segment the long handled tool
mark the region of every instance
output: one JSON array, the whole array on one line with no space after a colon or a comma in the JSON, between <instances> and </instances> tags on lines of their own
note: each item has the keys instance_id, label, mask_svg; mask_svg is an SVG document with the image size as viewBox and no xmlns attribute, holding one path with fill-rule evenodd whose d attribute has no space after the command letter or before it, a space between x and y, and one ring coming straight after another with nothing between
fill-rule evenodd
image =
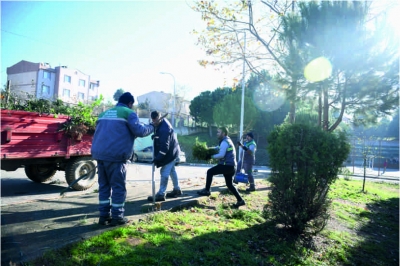
<instances>
[{"instance_id":1,"label":"long handled tool","mask_svg":"<svg viewBox=\"0 0 400 266\"><path fill-rule=\"evenodd\" d=\"M155 205L155 175L154 177L155 169L155 164L153 161L152 168L152 191L153 201L153 205Z\"/></svg>"},{"instance_id":2,"label":"long handled tool","mask_svg":"<svg viewBox=\"0 0 400 266\"><path fill-rule=\"evenodd\" d=\"M155 168L154 157L155 159L154 152L154 148L155 138L153 138L153 144L152 161L152 194L153 204L155 207Z\"/></svg>"},{"instance_id":3,"label":"long handled tool","mask_svg":"<svg viewBox=\"0 0 400 266\"><path fill-rule=\"evenodd\" d=\"M66 188L64 189L60 192L60 196L64 196L65 192L67 192L70 188L81 180L87 178L90 173L97 169L97 166L91 170L74 181Z\"/></svg>"}]
</instances>

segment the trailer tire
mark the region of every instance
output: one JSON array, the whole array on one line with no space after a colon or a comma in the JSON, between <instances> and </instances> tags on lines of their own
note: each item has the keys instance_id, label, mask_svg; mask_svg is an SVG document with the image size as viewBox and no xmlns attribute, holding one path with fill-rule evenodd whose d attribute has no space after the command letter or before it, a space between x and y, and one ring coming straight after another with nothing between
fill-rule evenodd
<instances>
[{"instance_id":1,"label":"trailer tire","mask_svg":"<svg viewBox=\"0 0 400 266\"><path fill-rule=\"evenodd\" d=\"M51 180L52 178L55 174L57 170L56 169L56 165L54 164L32 164L30 165L26 165L25 168L25 172L27 177L31 180L37 183L42 183Z\"/></svg>"},{"instance_id":2,"label":"trailer tire","mask_svg":"<svg viewBox=\"0 0 400 266\"><path fill-rule=\"evenodd\" d=\"M88 177L85 178L74 184L72 187L75 190L80 191L89 189L95 182L96 170L92 170L96 167L96 163L93 159L82 157L78 157L80 158L71 159L71 161L67 164L65 174L66 182L70 185L76 180L83 175L89 173Z\"/></svg>"}]
</instances>

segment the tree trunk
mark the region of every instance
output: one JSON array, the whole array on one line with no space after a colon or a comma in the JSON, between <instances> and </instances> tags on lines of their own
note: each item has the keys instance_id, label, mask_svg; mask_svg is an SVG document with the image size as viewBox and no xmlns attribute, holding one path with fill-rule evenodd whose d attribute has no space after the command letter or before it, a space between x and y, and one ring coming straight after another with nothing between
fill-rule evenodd
<instances>
[{"instance_id":1,"label":"tree trunk","mask_svg":"<svg viewBox=\"0 0 400 266\"><path fill-rule=\"evenodd\" d=\"M294 124L295 120L296 107L296 103L297 85L297 81L295 80L296 81L292 81L291 84L292 89L291 90L292 95L290 95L290 104L289 119L289 123Z\"/></svg>"},{"instance_id":2,"label":"tree trunk","mask_svg":"<svg viewBox=\"0 0 400 266\"><path fill-rule=\"evenodd\" d=\"M295 116L296 106L293 100L292 102L291 100L290 105L289 120L290 123L293 124L294 124L295 120Z\"/></svg>"},{"instance_id":3,"label":"tree trunk","mask_svg":"<svg viewBox=\"0 0 400 266\"><path fill-rule=\"evenodd\" d=\"M321 128L322 126L322 109L323 111L322 102L322 95L321 88L318 93L319 93L318 100L318 127Z\"/></svg>"},{"instance_id":4,"label":"tree trunk","mask_svg":"<svg viewBox=\"0 0 400 266\"><path fill-rule=\"evenodd\" d=\"M329 113L328 90L325 86L323 89L323 99L324 103L323 110L323 129L324 131L328 131L329 127Z\"/></svg>"},{"instance_id":5,"label":"tree trunk","mask_svg":"<svg viewBox=\"0 0 400 266\"><path fill-rule=\"evenodd\" d=\"M338 125L342 122L343 117L346 105L346 100L345 102L346 96L346 85L345 88L343 91L341 106L341 108L339 116L335 122L329 129L329 131L332 131L336 129Z\"/></svg>"}]
</instances>

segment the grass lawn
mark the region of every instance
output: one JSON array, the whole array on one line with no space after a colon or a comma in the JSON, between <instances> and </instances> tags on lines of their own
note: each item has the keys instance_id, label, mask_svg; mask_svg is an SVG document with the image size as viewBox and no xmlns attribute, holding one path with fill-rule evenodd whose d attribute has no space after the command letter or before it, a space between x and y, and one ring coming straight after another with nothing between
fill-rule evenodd
<instances>
[{"instance_id":1,"label":"grass lawn","mask_svg":"<svg viewBox=\"0 0 400 266\"><path fill-rule=\"evenodd\" d=\"M323 231L316 235L304 234L296 237L280 226L264 219L262 214L264 205L268 203L268 195L270 188L268 181L259 182L258 190L250 194L246 192L243 184L238 186L247 203L245 207L236 210L229 207L228 202L234 202L234 196L226 192L215 192L209 197L203 197L197 206L174 212L158 212L148 215L147 219L130 225L116 228L96 237L51 252L25 265L383 265L399 265L399 184L366 182L366 192L361 192L362 181L338 179L331 189L329 196L332 201L330 210L331 218Z\"/></svg>"}]
</instances>

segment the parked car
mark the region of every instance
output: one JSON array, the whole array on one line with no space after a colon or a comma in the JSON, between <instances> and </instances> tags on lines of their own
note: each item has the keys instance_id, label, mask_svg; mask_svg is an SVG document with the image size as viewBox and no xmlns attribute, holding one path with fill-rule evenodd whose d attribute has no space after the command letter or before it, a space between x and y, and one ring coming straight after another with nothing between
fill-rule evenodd
<instances>
[{"instance_id":1,"label":"parked car","mask_svg":"<svg viewBox=\"0 0 400 266\"><path fill-rule=\"evenodd\" d=\"M153 158L153 147L151 146L149 146L145 148L140 150L134 151L133 156L132 154L131 161L134 162L152 162ZM177 158L176 163L178 164L182 163L186 163L186 159L185 152L184 153L181 149L180 156Z\"/></svg>"},{"instance_id":2,"label":"parked car","mask_svg":"<svg viewBox=\"0 0 400 266\"><path fill-rule=\"evenodd\" d=\"M148 146L143 149L139 150L134 150L134 152L131 158L131 161L134 162L151 162L153 159L153 148L152 146Z\"/></svg>"},{"instance_id":3,"label":"parked car","mask_svg":"<svg viewBox=\"0 0 400 266\"><path fill-rule=\"evenodd\" d=\"M186 157L185 152L181 150L179 156L176 161L177 164L184 163L186 163Z\"/></svg>"}]
</instances>

